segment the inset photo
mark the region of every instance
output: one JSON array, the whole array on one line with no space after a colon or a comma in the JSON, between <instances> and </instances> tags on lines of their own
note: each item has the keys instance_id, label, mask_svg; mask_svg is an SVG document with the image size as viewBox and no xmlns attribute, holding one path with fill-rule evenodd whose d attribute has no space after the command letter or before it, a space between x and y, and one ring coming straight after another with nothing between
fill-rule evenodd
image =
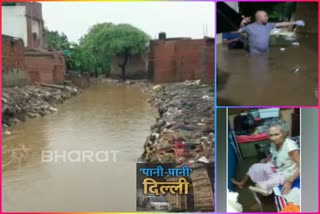
<instances>
[{"instance_id":1,"label":"inset photo","mask_svg":"<svg viewBox=\"0 0 320 214\"><path fill-rule=\"evenodd\" d=\"M318 2L217 2L217 34L216 38L217 84L217 105L222 106L316 106L318 102L318 20Z\"/></svg>"},{"instance_id":2,"label":"inset photo","mask_svg":"<svg viewBox=\"0 0 320 214\"><path fill-rule=\"evenodd\" d=\"M180 164L176 163L137 163L137 180L136 201L137 211L160 212L214 212L214 163L192 162Z\"/></svg>"},{"instance_id":3,"label":"inset photo","mask_svg":"<svg viewBox=\"0 0 320 214\"><path fill-rule=\"evenodd\" d=\"M215 107L214 102L215 2L165 2L161 1L147 2L58 2L2 2L1 15L2 29L2 192L1 211L15 213L119 212L151 211L178 212L214 212L214 185ZM155 170L148 163L173 164L156 168L158 179L149 174ZM136 179L146 178L146 182L136 188ZM144 165L142 172L136 173L136 163Z\"/></svg>"},{"instance_id":4,"label":"inset photo","mask_svg":"<svg viewBox=\"0 0 320 214\"><path fill-rule=\"evenodd\" d=\"M301 200L300 180L301 176L301 164L300 151L302 147L300 141L301 137L300 126L300 109L270 108L265 109L228 109L228 132L227 155L227 212L281 212L285 211L296 212L300 212Z\"/></svg>"}]
</instances>

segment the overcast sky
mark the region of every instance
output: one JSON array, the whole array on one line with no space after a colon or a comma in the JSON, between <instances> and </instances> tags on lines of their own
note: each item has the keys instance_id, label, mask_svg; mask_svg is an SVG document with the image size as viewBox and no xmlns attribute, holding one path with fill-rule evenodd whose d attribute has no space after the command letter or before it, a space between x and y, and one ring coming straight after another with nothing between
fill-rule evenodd
<instances>
[{"instance_id":1,"label":"overcast sky","mask_svg":"<svg viewBox=\"0 0 320 214\"><path fill-rule=\"evenodd\" d=\"M182 37L203 38L206 27L207 29L207 36L214 37L215 24L214 15L214 2L117 2L74 2L42 2L43 18L46 26L51 30L57 30L64 33L68 36L69 41L78 42L81 36L88 32L89 27L97 23L110 22L117 24L122 23L128 23L143 30L153 38L157 37L159 32L166 32L168 37Z\"/></svg>"}]
</instances>

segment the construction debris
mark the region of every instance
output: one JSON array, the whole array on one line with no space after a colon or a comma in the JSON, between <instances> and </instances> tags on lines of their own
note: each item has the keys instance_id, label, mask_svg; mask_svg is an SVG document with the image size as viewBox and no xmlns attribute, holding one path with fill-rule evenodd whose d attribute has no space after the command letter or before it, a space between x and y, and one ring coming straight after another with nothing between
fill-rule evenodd
<instances>
[{"instance_id":1,"label":"construction debris","mask_svg":"<svg viewBox=\"0 0 320 214\"><path fill-rule=\"evenodd\" d=\"M46 115L52 112L59 111L54 106L75 95L79 93L79 91L76 87L58 85L46 84L40 84L40 86L31 86L8 88L3 88L2 95L2 127L5 128L9 127L20 121L24 121L28 118L34 118ZM4 133L8 135L9 131L6 130Z\"/></svg>"},{"instance_id":2,"label":"construction debris","mask_svg":"<svg viewBox=\"0 0 320 214\"><path fill-rule=\"evenodd\" d=\"M141 157L141 161L150 162L161 162L165 163L174 162L179 163L190 162L188 163L198 162L209 163L214 161L214 95L213 86L200 84L200 81L187 81L183 83L165 84L152 87L153 98L149 101L158 109L159 117L156 123L151 128L151 135L147 137L144 147L144 152Z\"/></svg>"}]
</instances>

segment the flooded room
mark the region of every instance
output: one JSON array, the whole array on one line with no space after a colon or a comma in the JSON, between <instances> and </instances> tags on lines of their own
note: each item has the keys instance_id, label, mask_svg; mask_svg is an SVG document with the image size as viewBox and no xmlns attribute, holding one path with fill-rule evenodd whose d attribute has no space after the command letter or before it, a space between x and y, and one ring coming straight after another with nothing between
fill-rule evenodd
<instances>
[{"instance_id":1,"label":"flooded room","mask_svg":"<svg viewBox=\"0 0 320 214\"><path fill-rule=\"evenodd\" d=\"M217 65L218 105L223 106L231 105L252 106L316 106L318 101L318 41L318 20L312 17L318 17L318 4L311 2L218 2L217 7Z\"/></svg>"}]
</instances>

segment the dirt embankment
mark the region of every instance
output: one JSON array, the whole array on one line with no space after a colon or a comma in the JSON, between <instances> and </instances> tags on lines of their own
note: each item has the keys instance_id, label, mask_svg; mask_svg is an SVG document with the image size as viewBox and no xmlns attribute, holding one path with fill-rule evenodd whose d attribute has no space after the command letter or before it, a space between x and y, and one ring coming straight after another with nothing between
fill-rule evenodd
<instances>
[{"instance_id":1,"label":"dirt embankment","mask_svg":"<svg viewBox=\"0 0 320 214\"><path fill-rule=\"evenodd\" d=\"M63 103L67 99L79 93L79 91L77 88L70 86L65 86L47 85L45 86L31 86L8 88L3 88L2 95L2 128L6 133L6 128L10 127L17 123L17 122L24 121L29 118L34 118L45 115L58 110L54 107L58 104Z\"/></svg>"}]
</instances>

